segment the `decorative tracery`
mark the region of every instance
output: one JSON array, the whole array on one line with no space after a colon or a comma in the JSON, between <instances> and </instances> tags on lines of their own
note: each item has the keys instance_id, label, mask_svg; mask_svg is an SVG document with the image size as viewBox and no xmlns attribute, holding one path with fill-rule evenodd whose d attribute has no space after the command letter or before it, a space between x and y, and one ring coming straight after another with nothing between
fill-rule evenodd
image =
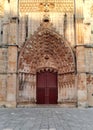
<instances>
[{"instance_id":1,"label":"decorative tracery","mask_svg":"<svg viewBox=\"0 0 93 130\"><path fill-rule=\"evenodd\" d=\"M37 0L33 2L33 0L20 0L19 3L19 8L21 13L25 13L28 12L26 13L37 12L50 12L48 11L53 12L57 12L55 11L60 12L68 13L66 12L70 13L73 13L74 9L74 1L72 0L46 0L48 1L42 0Z\"/></svg>"}]
</instances>

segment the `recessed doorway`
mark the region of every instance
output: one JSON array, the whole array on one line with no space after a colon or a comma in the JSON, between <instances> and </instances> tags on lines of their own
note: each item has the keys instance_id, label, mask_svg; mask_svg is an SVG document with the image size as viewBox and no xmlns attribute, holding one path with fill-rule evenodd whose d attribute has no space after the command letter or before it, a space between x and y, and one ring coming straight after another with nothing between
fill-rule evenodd
<instances>
[{"instance_id":1,"label":"recessed doorway","mask_svg":"<svg viewBox=\"0 0 93 130\"><path fill-rule=\"evenodd\" d=\"M52 71L52 72L48 70L49 71L44 70L44 71L37 72L37 104L57 104L58 91L57 84L57 72Z\"/></svg>"}]
</instances>

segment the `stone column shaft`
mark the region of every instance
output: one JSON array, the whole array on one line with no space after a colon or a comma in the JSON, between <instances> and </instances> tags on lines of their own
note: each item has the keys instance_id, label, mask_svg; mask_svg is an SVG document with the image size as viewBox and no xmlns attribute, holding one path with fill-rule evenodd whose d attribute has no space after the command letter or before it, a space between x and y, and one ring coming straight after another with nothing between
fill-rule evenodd
<instances>
[{"instance_id":1,"label":"stone column shaft","mask_svg":"<svg viewBox=\"0 0 93 130\"><path fill-rule=\"evenodd\" d=\"M17 31L17 17L12 17L10 18L9 29L9 35L8 50L8 63L7 78L7 104L6 102L7 107L16 107L17 99L17 84L18 86L17 82L18 84L17 79L17 63L18 51L17 34L18 36Z\"/></svg>"},{"instance_id":2,"label":"stone column shaft","mask_svg":"<svg viewBox=\"0 0 93 130\"><path fill-rule=\"evenodd\" d=\"M78 107L87 107L87 93L86 78L86 73L85 58L85 50L84 46L81 46L77 47L76 51L77 49L77 80L78 94Z\"/></svg>"}]
</instances>

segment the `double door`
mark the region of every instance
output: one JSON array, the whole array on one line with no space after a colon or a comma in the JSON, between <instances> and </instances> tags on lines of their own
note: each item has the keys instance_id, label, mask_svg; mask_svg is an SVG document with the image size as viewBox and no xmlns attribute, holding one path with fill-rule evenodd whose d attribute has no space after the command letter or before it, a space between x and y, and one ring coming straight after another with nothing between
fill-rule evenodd
<instances>
[{"instance_id":1,"label":"double door","mask_svg":"<svg viewBox=\"0 0 93 130\"><path fill-rule=\"evenodd\" d=\"M58 95L57 97L58 92L57 87L57 73L56 72L44 71L40 71L42 72L37 72L37 104L57 104L57 99Z\"/></svg>"}]
</instances>

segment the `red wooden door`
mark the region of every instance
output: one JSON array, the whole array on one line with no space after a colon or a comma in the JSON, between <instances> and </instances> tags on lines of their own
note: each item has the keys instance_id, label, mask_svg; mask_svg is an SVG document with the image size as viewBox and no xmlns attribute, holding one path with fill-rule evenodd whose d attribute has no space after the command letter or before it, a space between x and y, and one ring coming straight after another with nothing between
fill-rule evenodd
<instances>
[{"instance_id":1,"label":"red wooden door","mask_svg":"<svg viewBox=\"0 0 93 130\"><path fill-rule=\"evenodd\" d=\"M57 87L57 73L55 72L46 71L42 72L41 70L40 74L38 71L37 76L37 104L57 104L57 92L58 94Z\"/></svg>"}]
</instances>

